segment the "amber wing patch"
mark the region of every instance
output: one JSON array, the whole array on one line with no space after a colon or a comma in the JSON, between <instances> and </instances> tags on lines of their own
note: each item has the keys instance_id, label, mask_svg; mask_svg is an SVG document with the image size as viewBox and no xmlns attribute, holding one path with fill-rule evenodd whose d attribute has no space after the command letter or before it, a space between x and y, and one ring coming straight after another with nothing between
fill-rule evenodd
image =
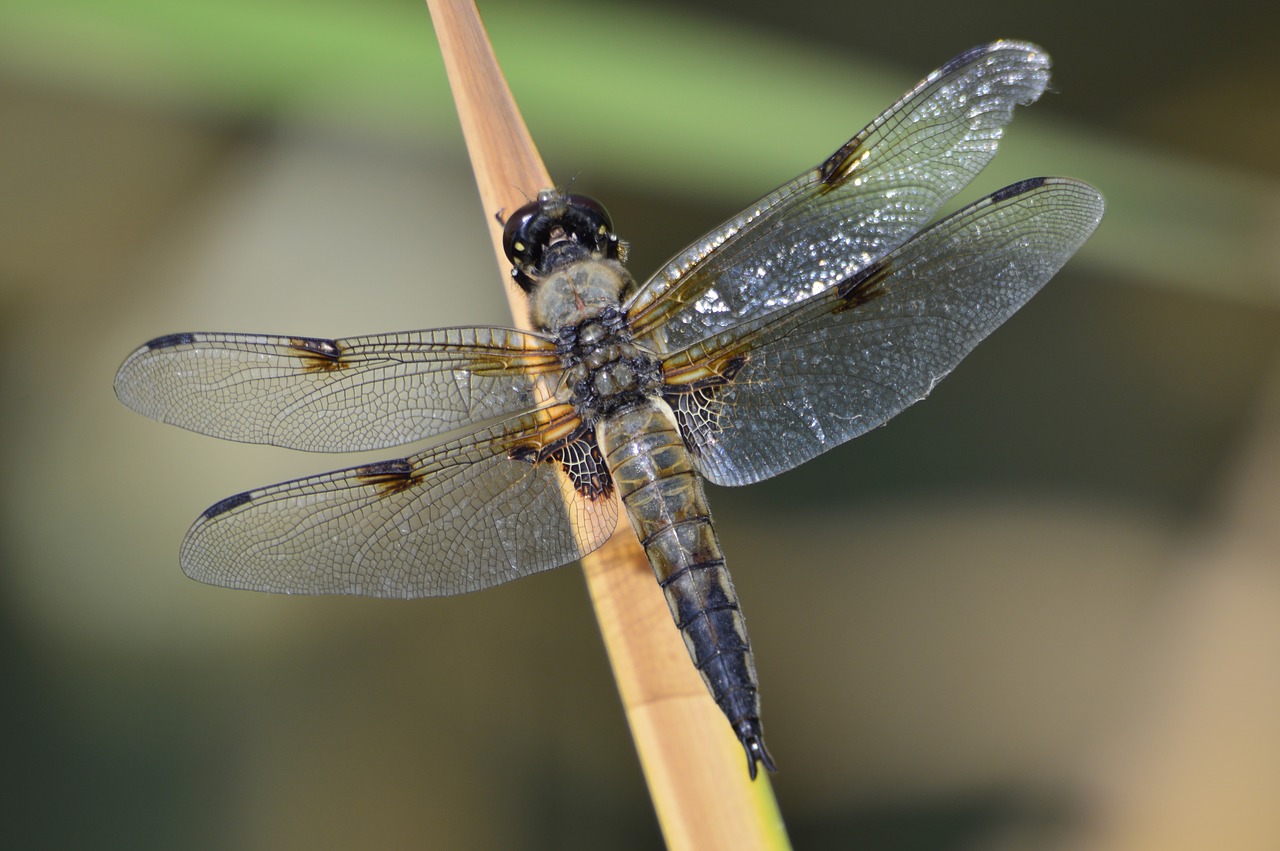
<instances>
[{"instance_id":1,"label":"amber wing patch","mask_svg":"<svg viewBox=\"0 0 1280 851\"><path fill-rule=\"evenodd\" d=\"M668 382L663 389L663 396L673 410L682 436L686 444L695 455L701 455L703 446L714 443L720 429L724 406L721 398L724 388L734 380L747 363L747 355L737 355L718 364L713 368L708 367L698 376L685 382L669 383L677 376L668 375Z\"/></svg>"},{"instance_id":2,"label":"amber wing patch","mask_svg":"<svg viewBox=\"0 0 1280 851\"><path fill-rule=\"evenodd\" d=\"M508 453L508 458L533 464L546 463L558 463L571 482L576 492L586 499L594 501L613 498L614 484L596 440L594 430L574 414L553 419L542 435L550 439L541 445L526 443L512 448Z\"/></svg>"}]
</instances>

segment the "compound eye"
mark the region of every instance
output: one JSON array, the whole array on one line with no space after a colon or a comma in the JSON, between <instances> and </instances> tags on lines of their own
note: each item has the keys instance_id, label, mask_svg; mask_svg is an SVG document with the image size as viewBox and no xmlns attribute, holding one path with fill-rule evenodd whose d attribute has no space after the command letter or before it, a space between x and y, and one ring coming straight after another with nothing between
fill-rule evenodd
<instances>
[{"instance_id":1,"label":"compound eye","mask_svg":"<svg viewBox=\"0 0 1280 851\"><path fill-rule=\"evenodd\" d=\"M568 195L564 198L570 206L581 210L593 223L594 238L599 239L613 231L612 221L604 206L594 199L587 196L577 195Z\"/></svg>"},{"instance_id":2,"label":"compound eye","mask_svg":"<svg viewBox=\"0 0 1280 851\"><path fill-rule=\"evenodd\" d=\"M507 220L504 226L503 241L504 252L513 266L519 268L535 264L534 253L536 247L529 231L530 224L541 211L541 202L535 201L518 208Z\"/></svg>"}]
</instances>

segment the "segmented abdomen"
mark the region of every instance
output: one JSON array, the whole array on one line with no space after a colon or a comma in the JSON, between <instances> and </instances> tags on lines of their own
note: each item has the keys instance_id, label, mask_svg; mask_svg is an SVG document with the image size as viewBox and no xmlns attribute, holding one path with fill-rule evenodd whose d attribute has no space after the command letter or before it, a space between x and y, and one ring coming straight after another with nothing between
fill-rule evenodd
<instances>
[{"instance_id":1,"label":"segmented abdomen","mask_svg":"<svg viewBox=\"0 0 1280 851\"><path fill-rule=\"evenodd\" d=\"M758 760L773 768L761 738L757 677L745 625L705 499L701 478L693 467L670 408L661 399L651 399L605 418L597 426L597 441L636 532L641 541L690 654L707 687L746 748L753 778Z\"/></svg>"}]
</instances>

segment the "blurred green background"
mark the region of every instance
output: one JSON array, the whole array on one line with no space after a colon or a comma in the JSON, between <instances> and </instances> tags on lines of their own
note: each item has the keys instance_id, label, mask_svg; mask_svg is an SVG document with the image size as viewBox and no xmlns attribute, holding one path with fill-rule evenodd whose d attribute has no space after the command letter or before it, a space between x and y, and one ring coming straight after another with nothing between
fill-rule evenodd
<instances>
[{"instance_id":1,"label":"blurred green background","mask_svg":"<svg viewBox=\"0 0 1280 851\"><path fill-rule=\"evenodd\" d=\"M963 49L1003 36L1037 40L1055 57L1053 92L1017 116L999 156L964 199L1032 174L1069 174L1100 186L1110 205L1102 227L1064 272L930 397L885 427L773 482L709 495L756 645L778 797L797 847L888 849L1277 849L1280 839L1280 212L1275 9L1239 0L1149 8L1108 2L852 4L821 2L494 2L480 5L499 58L554 177L607 204L640 275L775 185L818 162L926 73ZM179 573L176 548L190 520L218 498L257 485L354 462L211 440L141 419L114 401L110 382L121 359L146 338L187 329L338 335L504 320L506 308L427 11L417 0L0 0L0 618L5 774L0 843L13 848L656 848L661 842L578 571L571 567L470 597L411 602L270 597L199 586Z\"/></svg>"}]
</instances>

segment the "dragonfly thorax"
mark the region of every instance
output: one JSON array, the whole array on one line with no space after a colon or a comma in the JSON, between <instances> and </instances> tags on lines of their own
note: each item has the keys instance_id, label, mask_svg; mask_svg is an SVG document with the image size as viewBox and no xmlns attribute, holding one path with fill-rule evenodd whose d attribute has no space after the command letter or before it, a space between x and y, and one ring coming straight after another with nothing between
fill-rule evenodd
<instances>
[{"instance_id":1,"label":"dragonfly thorax","mask_svg":"<svg viewBox=\"0 0 1280 851\"><path fill-rule=\"evenodd\" d=\"M624 267L616 260L603 259L599 260L585 259L566 265L539 281L530 294L530 319L539 330L558 335L561 329L580 326L585 322L610 310L620 313L622 299L634 289L633 279Z\"/></svg>"},{"instance_id":2,"label":"dragonfly thorax","mask_svg":"<svg viewBox=\"0 0 1280 851\"><path fill-rule=\"evenodd\" d=\"M600 417L614 412L658 393L661 382L661 371L658 361L648 352L634 343L623 313L615 306L607 308L575 325L562 326L558 334L558 347L564 367L561 391L573 405L586 423L593 423Z\"/></svg>"}]
</instances>

